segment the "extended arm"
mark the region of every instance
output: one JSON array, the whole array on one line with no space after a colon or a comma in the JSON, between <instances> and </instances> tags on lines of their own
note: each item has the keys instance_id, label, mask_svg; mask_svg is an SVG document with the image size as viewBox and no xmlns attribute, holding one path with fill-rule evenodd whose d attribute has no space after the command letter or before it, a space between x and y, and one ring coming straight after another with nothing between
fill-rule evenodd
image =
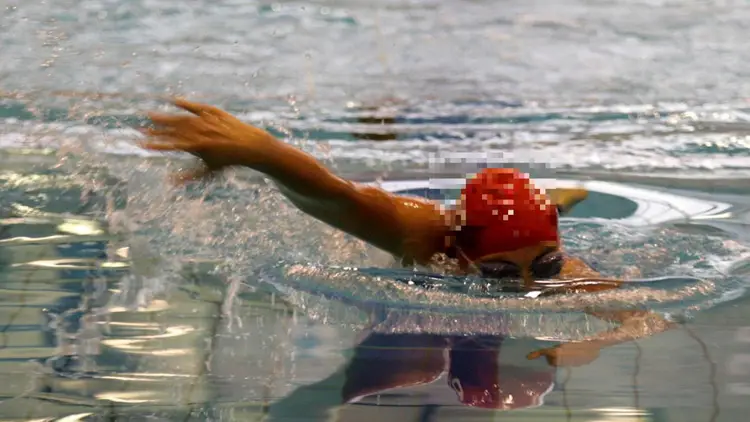
<instances>
[{"instance_id":1,"label":"extended arm","mask_svg":"<svg viewBox=\"0 0 750 422\"><path fill-rule=\"evenodd\" d=\"M332 173L312 156L274 137L266 131L244 123L222 110L210 106L179 100L176 105L194 115L172 115L150 114L155 127L146 131L152 139L142 144L144 148L163 151L185 151L201 158L206 166L204 170L183 175L183 179L199 178L230 166L245 166L266 174L276 182L281 192L297 207L316 218L376 246L409 263L426 263L435 253L443 251L447 219L438 205L425 199L395 195L378 188L345 180ZM587 196L585 191L573 189L550 191L550 196L564 211Z\"/></svg>"},{"instance_id":2,"label":"extended arm","mask_svg":"<svg viewBox=\"0 0 750 422\"><path fill-rule=\"evenodd\" d=\"M244 123L227 113L214 107L183 101L176 101L177 106L188 111L194 115L174 115L150 114L155 127L145 132L151 138L141 145L146 149L162 151L184 151L202 158L205 169L180 175L180 179L197 179L231 166L245 166L263 173L274 180L283 194L297 207L316 218L378 247L405 261L427 261L439 248L436 239L445 224L439 208L429 201L397 196L375 187L354 183L336 176L312 156L275 138L268 132Z\"/></svg>"},{"instance_id":3,"label":"extended arm","mask_svg":"<svg viewBox=\"0 0 750 422\"><path fill-rule=\"evenodd\" d=\"M338 177L309 155L290 145L274 139L268 142L268 154L263 166L251 167L266 174L276 182L280 190L293 204L306 213L332 226L342 230L386 251L408 263L426 263L441 247L440 238L445 232L445 218L436 204L426 200L395 195L376 187L352 182Z\"/></svg>"}]
</instances>

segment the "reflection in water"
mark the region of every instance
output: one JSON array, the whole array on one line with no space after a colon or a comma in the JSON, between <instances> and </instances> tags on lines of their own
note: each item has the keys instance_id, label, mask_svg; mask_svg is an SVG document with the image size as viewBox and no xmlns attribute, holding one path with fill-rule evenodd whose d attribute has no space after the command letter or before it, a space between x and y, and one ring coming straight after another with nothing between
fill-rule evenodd
<instances>
[{"instance_id":1,"label":"reflection in water","mask_svg":"<svg viewBox=\"0 0 750 422\"><path fill-rule=\"evenodd\" d=\"M451 408L464 407L493 412L487 413L470 413L472 420L493 420L495 412L540 408L550 396L549 404L560 406L569 421L573 416L573 411L567 403L567 382L573 369L563 368L562 381L559 369L549 365L543 360L529 360L526 356L537 350L550 347L551 342L533 338L485 335L445 335L425 333L386 333L369 330L361 341L353 348L351 356L342 369L316 384L302 387L271 407L270 420L289 420L299 416L302 408L310 420L324 420L324 415L341 405L376 406L385 410L392 407L422 409L418 420L450 420ZM649 420L650 411L639 409L637 394L638 387L634 384L634 397L631 409L600 409L592 411L593 420ZM340 422L357 420L360 415L351 408L339 408L336 420ZM535 414L551 416L556 407L552 407ZM503 420L514 417L514 413L503 416ZM391 313L390 319L398 317Z\"/></svg>"},{"instance_id":2,"label":"reflection in water","mask_svg":"<svg viewBox=\"0 0 750 422\"><path fill-rule=\"evenodd\" d=\"M388 335L373 333L355 348L354 356L346 368L346 380L341 395L345 402L360 401L363 397L389 390L433 383L443 377L442 383L437 383L435 390L428 393L431 397L422 397L433 404L440 404L441 387L450 388L455 394L456 403L474 407L508 410L538 406L543 403L543 397L553 388L554 368L525 368L514 363L502 363L499 359L502 343L514 341L493 336L473 337L449 337L425 334L402 334Z\"/></svg>"},{"instance_id":3,"label":"reflection in water","mask_svg":"<svg viewBox=\"0 0 750 422\"><path fill-rule=\"evenodd\" d=\"M528 360L529 354L555 344L547 339L492 335L444 335L420 332L418 328L412 333L398 332L390 333L369 329L351 351L351 355L339 370L319 382L301 387L272 406L269 421L294 420L303 416L305 420L332 420L325 416L335 413L337 422L357 421L366 412L377 406L379 414L390 414L395 408L420 410L411 420L431 421L452 420L457 408L474 409L485 413L466 413L466 420L495 420L497 411L503 412L502 420L644 421L661 420L648 408L643 408L641 403L642 389L639 385L644 351L638 341L625 344L635 352L616 364L630 369L630 396L618 401L618 406L596 407L597 400L586 401L585 394L595 395L589 388L570 385L574 374L579 368L569 366L556 368L541 360ZM715 366L704 343L688 327L682 327L697 344L710 368L708 383L714 396L710 418L696 420L715 422L719 414ZM676 368L662 368L661 376L671 378ZM392 312L389 317L392 321L400 318ZM627 377L623 380L623 387L628 386ZM571 402L571 391L576 398Z\"/></svg>"}]
</instances>

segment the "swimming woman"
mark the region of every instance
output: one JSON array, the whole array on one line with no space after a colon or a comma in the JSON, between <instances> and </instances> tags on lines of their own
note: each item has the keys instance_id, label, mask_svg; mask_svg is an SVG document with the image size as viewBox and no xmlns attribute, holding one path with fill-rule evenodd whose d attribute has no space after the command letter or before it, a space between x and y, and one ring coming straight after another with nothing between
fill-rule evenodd
<instances>
[{"instance_id":1,"label":"swimming woman","mask_svg":"<svg viewBox=\"0 0 750 422\"><path fill-rule=\"evenodd\" d=\"M459 273L477 273L492 279L521 279L528 289L536 279L563 279L598 278L598 274L579 260L562 253L558 230L558 210L566 210L587 196L583 189L555 189L546 194L536 188L526 175L514 169L485 169L467 181L455 208L447 208L430 200L394 194L374 186L354 183L336 176L310 155L279 140L266 131L242 122L226 112L208 105L179 100L175 104L194 115L150 114L154 127L145 130L149 138L141 144L146 149L160 151L184 151L201 158L205 167L179 174L178 179L183 181L203 178L231 166L245 166L263 173L275 181L282 193L298 208L316 218L390 253L405 266L430 264L439 256L453 258ZM579 289L598 290L616 287L615 281L578 284Z\"/></svg>"},{"instance_id":2,"label":"swimming woman","mask_svg":"<svg viewBox=\"0 0 750 422\"><path fill-rule=\"evenodd\" d=\"M390 253L405 266L428 265L443 255L458 263L456 271L463 274L474 273L493 279L522 279L524 288L531 289L537 280L559 279L558 291L593 291L617 288L621 281L604 279L580 260L562 252L558 229L558 210L565 210L586 197L584 190L552 190L546 194L536 188L527 176L514 169L485 169L468 179L454 208L448 208L426 199L397 195L374 186L355 183L336 176L310 155L279 140L266 131L242 122L228 113L215 107L178 99L174 104L192 114L149 114L154 126L144 130L147 137L141 144L143 148L155 151L183 151L198 157L203 161L203 168L180 172L175 179L181 181L200 180L231 166L244 166L263 173L275 181L280 191L298 208L312 216ZM649 335L666 329L671 325L657 315L644 311L604 311L582 310L597 317L622 323L621 327L582 342L565 344L529 353L529 360L543 356L553 366L584 364L594 359L602 348Z\"/></svg>"}]
</instances>

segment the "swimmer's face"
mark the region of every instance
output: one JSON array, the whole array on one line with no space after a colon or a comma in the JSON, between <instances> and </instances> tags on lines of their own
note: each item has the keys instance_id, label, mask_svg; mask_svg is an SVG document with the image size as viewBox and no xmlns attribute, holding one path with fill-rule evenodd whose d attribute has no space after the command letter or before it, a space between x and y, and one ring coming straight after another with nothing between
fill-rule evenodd
<instances>
[{"instance_id":1,"label":"swimmer's face","mask_svg":"<svg viewBox=\"0 0 750 422\"><path fill-rule=\"evenodd\" d=\"M510 251L493 254L474 262L475 267L480 271L483 277L498 279L521 279L526 283L530 283L535 280L557 278L564 272L567 260L565 255L561 252L558 242L542 242L538 244Z\"/></svg>"}]
</instances>

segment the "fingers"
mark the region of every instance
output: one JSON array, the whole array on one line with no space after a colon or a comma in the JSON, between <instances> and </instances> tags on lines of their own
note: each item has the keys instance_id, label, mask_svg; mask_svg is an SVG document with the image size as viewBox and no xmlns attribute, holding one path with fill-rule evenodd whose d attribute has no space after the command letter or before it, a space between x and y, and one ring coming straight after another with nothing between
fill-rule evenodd
<instances>
[{"instance_id":1,"label":"fingers","mask_svg":"<svg viewBox=\"0 0 750 422\"><path fill-rule=\"evenodd\" d=\"M177 99L174 103L176 106L185 110L198 116L212 115L217 117L224 114L223 111L215 107L206 104L191 102L187 100L181 99Z\"/></svg>"},{"instance_id":2,"label":"fingers","mask_svg":"<svg viewBox=\"0 0 750 422\"><path fill-rule=\"evenodd\" d=\"M151 121L156 125L163 126L171 126L171 127L188 125L196 118L192 116L179 115L156 113L149 113L148 116Z\"/></svg>"},{"instance_id":3,"label":"fingers","mask_svg":"<svg viewBox=\"0 0 750 422\"><path fill-rule=\"evenodd\" d=\"M176 132L174 128L158 128L160 129L152 128L144 128L140 130L141 134L142 134L148 137L159 138L172 138L176 137Z\"/></svg>"},{"instance_id":4,"label":"fingers","mask_svg":"<svg viewBox=\"0 0 750 422\"><path fill-rule=\"evenodd\" d=\"M144 149L155 151L182 151L192 153L196 153L202 144L191 139L180 136L177 132L170 128L166 129L144 128L139 131L149 139L142 140L138 142L139 146Z\"/></svg>"},{"instance_id":5,"label":"fingers","mask_svg":"<svg viewBox=\"0 0 750 422\"><path fill-rule=\"evenodd\" d=\"M211 140L195 131L186 131L179 128L167 127L165 128L144 128L139 131L150 140L142 141L141 145L147 148L158 150L181 150L192 153L197 152Z\"/></svg>"},{"instance_id":6,"label":"fingers","mask_svg":"<svg viewBox=\"0 0 750 422\"><path fill-rule=\"evenodd\" d=\"M193 143L178 137L173 129L142 128L139 131L148 138L152 138L154 140L142 140L138 143L143 148L158 151L183 150L190 147Z\"/></svg>"},{"instance_id":7,"label":"fingers","mask_svg":"<svg viewBox=\"0 0 750 422\"><path fill-rule=\"evenodd\" d=\"M147 114L154 126L162 128L170 128L178 131L191 132L212 132L216 130L216 123L222 120L226 120L228 115L223 111L218 108L209 105L187 101L182 99L177 99L174 103L177 107L181 108L193 114L194 115L180 115L159 113L155 112Z\"/></svg>"},{"instance_id":8,"label":"fingers","mask_svg":"<svg viewBox=\"0 0 750 422\"><path fill-rule=\"evenodd\" d=\"M192 108L189 110L202 114L198 117L190 115L180 115L156 113L149 113L148 116L155 127L162 129L185 133L210 133L212 134L216 132L218 127L217 123L224 118L217 115L212 111L205 111L204 107L210 106L196 105L197 108ZM222 111L216 109L217 114Z\"/></svg>"}]
</instances>

